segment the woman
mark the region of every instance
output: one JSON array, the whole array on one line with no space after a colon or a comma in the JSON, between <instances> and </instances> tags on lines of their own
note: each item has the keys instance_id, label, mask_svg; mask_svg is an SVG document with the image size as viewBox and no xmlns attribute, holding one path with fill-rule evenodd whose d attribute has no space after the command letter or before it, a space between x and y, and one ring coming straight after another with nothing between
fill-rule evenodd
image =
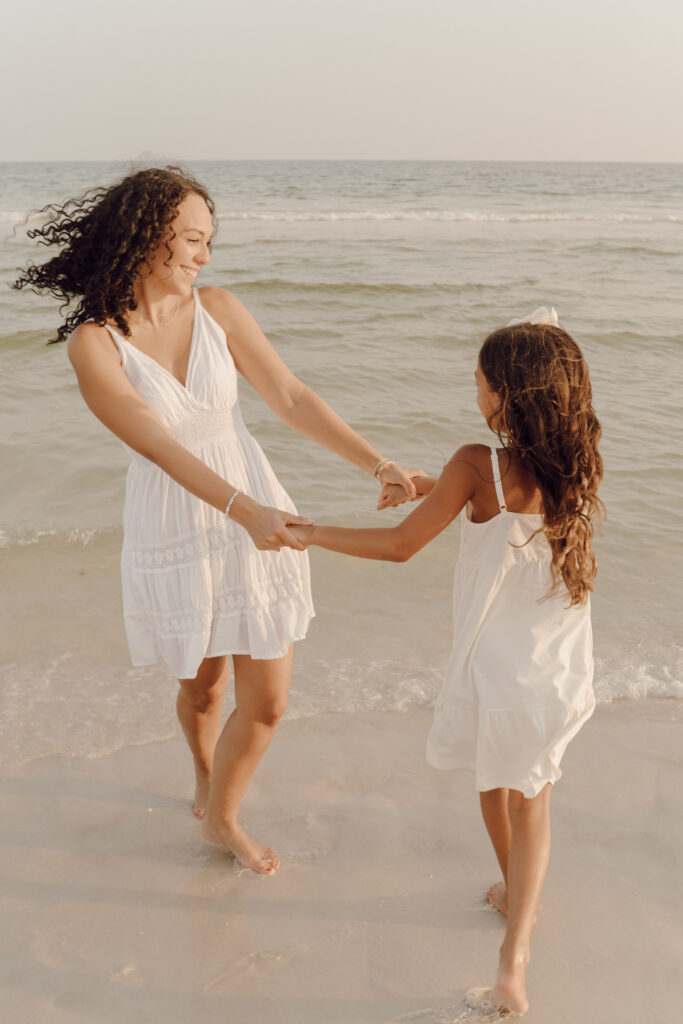
<instances>
[{"instance_id":1,"label":"woman","mask_svg":"<svg viewBox=\"0 0 683 1024\"><path fill-rule=\"evenodd\" d=\"M304 636L312 614L307 554L288 527L311 522L300 517L240 418L235 369L242 373L284 423L386 483L400 484L412 498L416 471L394 465L355 432L323 401L289 371L238 298L218 288L192 288L198 273L209 261L215 209L205 188L177 168L141 170L108 189L100 188L60 207L49 207L47 224L28 233L61 250L51 261L24 269L14 286L49 292L65 302L79 301L58 330L55 341L65 340L83 397L92 411L130 450L131 462L127 478L122 559L124 615L133 664L146 665L163 658L179 679L178 716L194 759L196 782L194 813L203 820L204 837L229 849L241 864L265 875L280 865L275 853L247 836L237 817L245 792L285 710L292 672L293 642ZM236 706L221 732L219 724L232 655Z\"/></svg>"}]
</instances>

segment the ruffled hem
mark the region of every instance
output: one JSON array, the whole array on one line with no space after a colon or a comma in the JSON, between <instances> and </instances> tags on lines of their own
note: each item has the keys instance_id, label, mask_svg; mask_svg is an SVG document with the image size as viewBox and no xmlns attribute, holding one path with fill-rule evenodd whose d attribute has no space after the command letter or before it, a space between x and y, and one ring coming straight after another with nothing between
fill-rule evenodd
<instances>
[{"instance_id":1,"label":"ruffled hem","mask_svg":"<svg viewBox=\"0 0 683 1024\"><path fill-rule=\"evenodd\" d=\"M165 636L150 628L142 616L126 616L125 623L132 664L137 667L153 665L162 659L177 679L191 679L195 677L204 658L235 654L246 655L258 660L270 660L284 657L292 643L304 638L315 612L309 603L294 600L260 610L258 614L239 612L227 616L207 614L204 628L179 635Z\"/></svg>"},{"instance_id":2,"label":"ruffled hem","mask_svg":"<svg viewBox=\"0 0 683 1024\"><path fill-rule=\"evenodd\" d=\"M482 792L497 788L508 788L520 791L526 798L533 798L549 783L553 784L561 778L560 762L569 743L593 712L595 701L592 691L583 706L546 709L492 709L478 708L463 701L456 707L445 708L437 705L433 724L427 739L426 757L429 764L441 771L467 767L475 773L477 791Z\"/></svg>"}]
</instances>

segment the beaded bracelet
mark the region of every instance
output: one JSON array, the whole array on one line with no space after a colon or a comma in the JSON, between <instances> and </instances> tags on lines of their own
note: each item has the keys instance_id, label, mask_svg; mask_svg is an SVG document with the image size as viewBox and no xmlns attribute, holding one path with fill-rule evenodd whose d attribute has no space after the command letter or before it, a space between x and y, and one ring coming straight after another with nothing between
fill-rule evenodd
<instances>
[{"instance_id":1,"label":"beaded bracelet","mask_svg":"<svg viewBox=\"0 0 683 1024\"><path fill-rule=\"evenodd\" d=\"M232 505L235 499L238 495L242 493L240 490L235 490L228 503L224 513L225 518L228 519L230 518L229 514Z\"/></svg>"}]
</instances>

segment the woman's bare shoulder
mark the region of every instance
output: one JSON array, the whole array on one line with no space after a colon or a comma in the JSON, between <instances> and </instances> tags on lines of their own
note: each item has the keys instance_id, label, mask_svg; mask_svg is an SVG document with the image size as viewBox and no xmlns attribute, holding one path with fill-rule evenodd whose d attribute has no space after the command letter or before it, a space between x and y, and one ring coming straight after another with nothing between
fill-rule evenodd
<instances>
[{"instance_id":1,"label":"woman's bare shoulder","mask_svg":"<svg viewBox=\"0 0 683 1024\"><path fill-rule=\"evenodd\" d=\"M69 337L66 343L68 357L75 368L87 361L104 359L109 360L113 359L120 363L120 359L113 341L108 331L105 327L94 322L88 321L78 326Z\"/></svg>"},{"instance_id":2,"label":"woman's bare shoulder","mask_svg":"<svg viewBox=\"0 0 683 1024\"><path fill-rule=\"evenodd\" d=\"M243 307L239 299L231 292L221 288L210 286L205 286L197 290L202 306L213 316L217 318L224 317L230 317Z\"/></svg>"}]
</instances>

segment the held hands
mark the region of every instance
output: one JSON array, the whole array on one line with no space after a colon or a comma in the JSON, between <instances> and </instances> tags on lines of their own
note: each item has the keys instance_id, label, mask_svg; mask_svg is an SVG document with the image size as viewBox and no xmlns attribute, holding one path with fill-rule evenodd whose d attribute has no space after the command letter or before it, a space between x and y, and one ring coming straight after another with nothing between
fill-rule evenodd
<instances>
[{"instance_id":1,"label":"held hands","mask_svg":"<svg viewBox=\"0 0 683 1024\"><path fill-rule=\"evenodd\" d=\"M432 488L427 484L430 479L421 471L412 470L413 475L411 479L413 486L413 496L409 495L401 484L393 483L384 483L376 509L381 510L391 507L396 507L408 501L414 501L422 499Z\"/></svg>"},{"instance_id":2,"label":"held hands","mask_svg":"<svg viewBox=\"0 0 683 1024\"><path fill-rule=\"evenodd\" d=\"M279 551L283 546L302 551L306 549L306 545L295 536L290 527L312 527L314 523L311 519L271 507L260 505L244 494L239 494L234 502L230 511L230 517L246 529L257 549L264 551Z\"/></svg>"},{"instance_id":3,"label":"held hands","mask_svg":"<svg viewBox=\"0 0 683 1024\"><path fill-rule=\"evenodd\" d=\"M307 548L312 541L313 535L315 528L314 524L306 525L293 524L290 528L290 532L299 540L304 548Z\"/></svg>"},{"instance_id":4,"label":"held hands","mask_svg":"<svg viewBox=\"0 0 683 1024\"><path fill-rule=\"evenodd\" d=\"M416 468L409 468L398 465L391 460L381 467L377 477L381 485L397 485L402 488L405 494L404 500L413 500L417 497L416 490L413 478L416 476L424 476L424 471Z\"/></svg>"}]
</instances>

